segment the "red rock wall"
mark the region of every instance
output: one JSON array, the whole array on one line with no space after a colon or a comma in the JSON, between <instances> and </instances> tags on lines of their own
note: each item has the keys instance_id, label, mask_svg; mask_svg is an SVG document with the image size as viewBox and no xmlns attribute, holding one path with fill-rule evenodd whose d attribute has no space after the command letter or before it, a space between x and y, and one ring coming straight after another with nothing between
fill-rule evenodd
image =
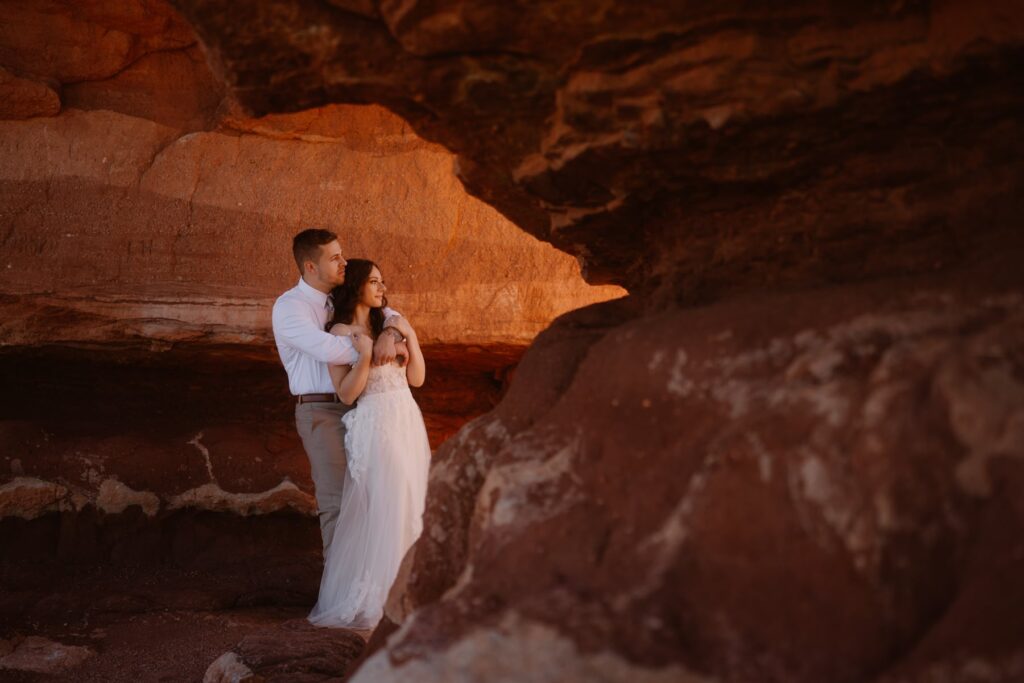
<instances>
[{"instance_id":1,"label":"red rock wall","mask_svg":"<svg viewBox=\"0 0 1024 683\"><path fill-rule=\"evenodd\" d=\"M377 101L402 114L421 135L459 153L458 171L466 187L527 230L579 257L591 282L616 282L631 289L630 301L587 308L560 320L531 347L503 404L445 445L432 471L426 534L410 556L388 612L402 627L354 676L356 681L429 680L1015 681L1024 675L1024 592L1019 551L1022 453L1020 222L1024 189L1019 73L1024 46L1024 13L1014 3L959 1L925 4L795 3L762 8L718 3L388 3L342 9L330 3L236 3L230 26L217 3L177 0L240 101L258 114L344 101Z\"/></svg>"},{"instance_id":2,"label":"red rock wall","mask_svg":"<svg viewBox=\"0 0 1024 683\"><path fill-rule=\"evenodd\" d=\"M239 2L175 2L197 32L216 75L243 108L219 111L219 130L165 139L157 122L137 126L152 155L119 159L109 172L121 188L158 181L186 226L194 209L212 228L163 238L176 244L240 234L219 217L271 199L298 223L314 208L248 191L215 162L230 150L250 165L274 164L279 144L307 134L337 139L347 155L364 139L290 112L373 101L399 113L422 140L412 158L455 152L454 169L469 191L526 231L576 256L590 282L622 284L633 296L567 314L537 339L519 367L505 401L442 446L432 470L425 534L408 558L387 610L399 628L352 680L865 681L1016 681L1024 677L1024 551L1022 295L1023 90L1017 86L1024 48L1024 11L998 0L882 4L801 2L765 7L712 3ZM239 341L242 324L216 329L199 316L198 322L138 325L144 339ZM178 266L159 265L161 275L198 272L203 256L182 249ZM16 82L26 92L16 110L52 107L52 96ZM67 143L70 176L102 177L104 166L81 168ZM383 219L373 234L410 259ZM501 335L514 336L521 310L511 306ZM359 191L386 197L395 187L366 183ZM388 161L357 156L361 168L388 168ZM425 232L435 252L451 233ZM511 271L528 258L492 256ZM459 280L442 280L442 290L463 296ZM310 146L312 168L330 165ZM300 168L295 185L311 185Z\"/></svg>"}]
</instances>

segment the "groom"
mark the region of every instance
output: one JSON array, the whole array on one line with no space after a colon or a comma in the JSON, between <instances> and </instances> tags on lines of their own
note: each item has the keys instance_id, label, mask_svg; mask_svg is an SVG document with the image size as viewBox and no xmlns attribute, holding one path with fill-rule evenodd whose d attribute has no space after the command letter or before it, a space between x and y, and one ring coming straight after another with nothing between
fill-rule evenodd
<instances>
[{"instance_id":1,"label":"groom","mask_svg":"<svg viewBox=\"0 0 1024 683\"><path fill-rule=\"evenodd\" d=\"M340 417L351 408L338 400L327 366L356 363L359 355L352 343L358 334L341 337L326 333L325 327L333 311L328 294L332 288L344 282L346 262L336 235L328 230L306 229L293 237L293 255L301 276L297 285L280 296L273 305L272 322L275 341L289 380L290 391L296 398L296 427L309 460L314 484L325 557L331 543L339 510L346 470L345 430ZM385 330L374 343L374 365L389 363L396 357L396 344L403 336L390 325L400 316L396 311L385 309Z\"/></svg>"}]
</instances>

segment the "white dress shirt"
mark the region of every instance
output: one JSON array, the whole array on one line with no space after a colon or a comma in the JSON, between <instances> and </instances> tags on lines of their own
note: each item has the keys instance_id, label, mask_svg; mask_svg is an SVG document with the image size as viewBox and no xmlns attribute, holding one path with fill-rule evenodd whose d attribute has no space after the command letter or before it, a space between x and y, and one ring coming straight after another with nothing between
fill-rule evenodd
<instances>
[{"instance_id":1,"label":"white dress shirt","mask_svg":"<svg viewBox=\"0 0 1024 683\"><path fill-rule=\"evenodd\" d=\"M290 392L294 395L317 393L334 393L335 389L329 374L328 365L354 364L360 357L348 336L341 337L328 333L324 329L332 309L327 294L315 289L300 278L298 285L282 294L275 302L272 313L272 326L277 349L288 376ZM393 309L384 308L385 318L398 314Z\"/></svg>"}]
</instances>

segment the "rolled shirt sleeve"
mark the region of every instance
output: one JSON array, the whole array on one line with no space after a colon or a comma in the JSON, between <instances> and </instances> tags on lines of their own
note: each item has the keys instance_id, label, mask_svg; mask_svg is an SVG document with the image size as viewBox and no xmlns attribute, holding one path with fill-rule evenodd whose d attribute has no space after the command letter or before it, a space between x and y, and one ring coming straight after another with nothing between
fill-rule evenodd
<instances>
[{"instance_id":1,"label":"rolled shirt sleeve","mask_svg":"<svg viewBox=\"0 0 1024 683\"><path fill-rule=\"evenodd\" d=\"M332 365L347 365L356 363L360 357L353 345L350 337L333 335L318 328L315 321L308 314L301 310L302 303L290 301L280 301L274 305L272 313L272 325L278 345L284 343L310 356L318 361Z\"/></svg>"},{"instance_id":2,"label":"rolled shirt sleeve","mask_svg":"<svg viewBox=\"0 0 1024 683\"><path fill-rule=\"evenodd\" d=\"M384 324L384 328L389 327L393 325L394 319L402 317L401 313L389 307L384 307L383 312L385 317Z\"/></svg>"}]
</instances>

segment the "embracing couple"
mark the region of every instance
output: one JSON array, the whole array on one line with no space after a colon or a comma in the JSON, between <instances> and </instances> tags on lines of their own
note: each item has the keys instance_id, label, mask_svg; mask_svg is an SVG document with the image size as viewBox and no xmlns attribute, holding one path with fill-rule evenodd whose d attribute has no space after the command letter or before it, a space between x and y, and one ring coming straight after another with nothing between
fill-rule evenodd
<instances>
[{"instance_id":1,"label":"embracing couple","mask_svg":"<svg viewBox=\"0 0 1024 683\"><path fill-rule=\"evenodd\" d=\"M430 448L422 416L408 388L423 385L425 364L415 331L404 316L387 307L385 284L376 263L358 258L346 262L336 235L328 230L308 229L293 237L293 254L301 275L298 285L280 296L273 307L273 329L278 351L288 375L290 391L296 398L295 423L311 465L323 542L324 568L318 601L308 619L316 625L368 629L375 627L403 556L421 532L430 456Z\"/></svg>"}]
</instances>

